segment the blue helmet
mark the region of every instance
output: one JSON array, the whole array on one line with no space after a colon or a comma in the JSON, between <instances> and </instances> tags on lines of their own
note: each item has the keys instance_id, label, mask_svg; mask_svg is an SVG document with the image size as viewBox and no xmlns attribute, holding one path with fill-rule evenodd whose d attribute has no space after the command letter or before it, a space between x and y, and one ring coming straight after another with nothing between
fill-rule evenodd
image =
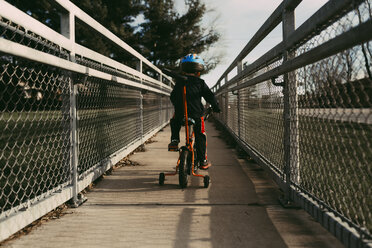
<instances>
[{"instance_id":1,"label":"blue helmet","mask_svg":"<svg viewBox=\"0 0 372 248\"><path fill-rule=\"evenodd\" d=\"M180 61L182 71L183 71L187 73L192 73L201 72L204 70L205 64L202 58L200 57L196 54L188 54L181 59L181 63Z\"/></svg>"}]
</instances>

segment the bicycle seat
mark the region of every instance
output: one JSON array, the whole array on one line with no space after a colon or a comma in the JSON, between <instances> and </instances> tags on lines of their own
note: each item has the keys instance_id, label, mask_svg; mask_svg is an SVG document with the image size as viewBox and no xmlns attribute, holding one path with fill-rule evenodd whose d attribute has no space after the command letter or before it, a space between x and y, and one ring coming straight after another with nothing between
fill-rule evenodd
<instances>
[{"instance_id":1,"label":"bicycle seat","mask_svg":"<svg viewBox=\"0 0 372 248\"><path fill-rule=\"evenodd\" d=\"M188 124L189 126L194 125L195 125L195 120L194 119L189 117L188 120ZM185 118L183 118L182 125L183 126L185 126Z\"/></svg>"}]
</instances>

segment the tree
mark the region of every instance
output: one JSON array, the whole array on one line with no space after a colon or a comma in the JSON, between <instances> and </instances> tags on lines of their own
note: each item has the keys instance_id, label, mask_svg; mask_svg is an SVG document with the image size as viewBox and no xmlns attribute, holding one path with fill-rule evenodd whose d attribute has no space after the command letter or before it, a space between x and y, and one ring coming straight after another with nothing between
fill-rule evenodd
<instances>
[{"instance_id":1,"label":"tree","mask_svg":"<svg viewBox=\"0 0 372 248\"><path fill-rule=\"evenodd\" d=\"M177 68L177 61L183 56L190 52L194 52L199 54L209 49L211 45L218 41L220 36L212 27L208 28L203 27L201 22L203 17L206 12L206 6L199 0L185 0L187 10L185 14L181 15L174 10L174 0L145 0L145 8L143 12L145 22L140 24L139 41L141 53L157 66L169 68L173 70ZM221 58L214 56L206 61L207 67L205 73L214 68Z\"/></svg>"},{"instance_id":2,"label":"tree","mask_svg":"<svg viewBox=\"0 0 372 248\"><path fill-rule=\"evenodd\" d=\"M97 21L108 29L156 65L162 67L167 67L174 70L177 68L177 61L183 56L191 52L199 53L206 52L215 43L219 40L220 35L211 27L203 27L202 19L207 10L205 5L199 0L184 0L188 10L181 16L174 8L174 0L70 0L76 5ZM135 58L125 52L110 41L99 35L91 28L76 19L76 42L80 44L115 60L133 67ZM65 11L57 3L47 0L30 1L20 0L6 0L58 32L60 31L60 18L58 13ZM209 58L204 58L207 65L206 72L214 68L220 60L219 56L213 56ZM136 19L141 14L144 18L144 22L136 25L134 24Z\"/></svg>"},{"instance_id":3,"label":"tree","mask_svg":"<svg viewBox=\"0 0 372 248\"><path fill-rule=\"evenodd\" d=\"M135 28L131 24L143 8L143 5L138 0L70 0L76 5L83 10L94 19L112 32L128 44L136 49L138 47L136 43L138 40L135 33ZM121 49L104 38L97 36L97 34L82 24L76 26L76 41L83 45L120 62L128 64L131 60L131 56L127 54Z\"/></svg>"},{"instance_id":4,"label":"tree","mask_svg":"<svg viewBox=\"0 0 372 248\"><path fill-rule=\"evenodd\" d=\"M144 7L138 0L70 0L76 5L98 22L107 28L121 39L131 46L136 47L136 43L138 39L133 26L131 23ZM60 25L61 25L59 13L66 11L54 1L44 0L33 1L17 0L6 0L11 4L15 6L46 25L57 32L60 32ZM101 36L97 35L97 33L86 25L76 19L76 33L75 41L80 44L123 63L131 59L130 57L115 45Z\"/></svg>"},{"instance_id":5,"label":"tree","mask_svg":"<svg viewBox=\"0 0 372 248\"><path fill-rule=\"evenodd\" d=\"M31 1L19 0L8 0L6 1L15 6L19 9L25 12L34 18L38 20L54 30L58 32L60 32L60 18L58 14L59 12L58 6L53 3L53 2L46 0Z\"/></svg>"}]
</instances>

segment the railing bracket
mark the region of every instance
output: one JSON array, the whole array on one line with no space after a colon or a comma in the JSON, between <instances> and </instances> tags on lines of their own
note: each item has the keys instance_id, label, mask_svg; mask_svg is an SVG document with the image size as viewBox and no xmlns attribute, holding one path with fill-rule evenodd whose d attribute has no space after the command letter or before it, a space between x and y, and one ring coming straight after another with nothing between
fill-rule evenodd
<instances>
[{"instance_id":1,"label":"railing bracket","mask_svg":"<svg viewBox=\"0 0 372 248\"><path fill-rule=\"evenodd\" d=\"M275 86L279 86L284 87L284 81L283 81L279 83L275 82L275 81L277 77L273 77L271 80L272 84Z\"/></svg>"},{"instance_id":2,"label":"railing bracket","mask_svg":"<svg viewBox=\"0 0 372 248\"><path fill-rule=\"evenodd\" d=\"M77 196L77 200L75 202L74 199L72 199L69 201L68 202L68 206L72 208L76 208L80 206L85 202L87 201L87 198L81 193L80 192Z\"/></svg>"},{"instance_id":3,"label":"railing bracket","mask_svg":"<svg viewBox=\"0 0 372 248\"><path fill-rule=\"evenodd\" d=\"M288 209L301 209L301 206L298 205L294 203L294 202L287 199L283 196L280 196L278 199L279 202L282 207Z\"/></svg>"}]
</instances>

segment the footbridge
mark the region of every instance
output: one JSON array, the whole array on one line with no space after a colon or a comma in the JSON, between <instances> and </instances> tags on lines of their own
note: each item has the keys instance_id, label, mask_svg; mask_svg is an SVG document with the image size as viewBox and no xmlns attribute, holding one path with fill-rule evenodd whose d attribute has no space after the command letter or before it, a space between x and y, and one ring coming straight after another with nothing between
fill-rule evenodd
<instances>
[{"instance_id":1,"label":"footbridge","mask_svg":"<svg viewBox=\"0 0 372 248\"><path fill-rule=\"evenodd\" d=\"M214 165L202 174L211 176L210 186L204 189L202 180L193 177L187 189L180 189L177 177L167 177L164 186L158 185L159 172L174 170L178 154L166 151L170 133L168 122L174 111L168 98L175 82L144 57L68 0L50 1L59 16L60 30L54 30L4 0L0 1L0 179L0 246L9 247L134 247L372 247L372 19L372 2L368 0L330 0L299 27L295 27L294 15L302 0L284 0L269 17L212 87L223 111L207 122L208 142L208 157ZM104 39L114 49L118 49L130 59L123 63L75 42L76 28L83 28ZM250 54L280 24L282 28L282 41L250 64Z\"/></svg>"}]
</instances>

